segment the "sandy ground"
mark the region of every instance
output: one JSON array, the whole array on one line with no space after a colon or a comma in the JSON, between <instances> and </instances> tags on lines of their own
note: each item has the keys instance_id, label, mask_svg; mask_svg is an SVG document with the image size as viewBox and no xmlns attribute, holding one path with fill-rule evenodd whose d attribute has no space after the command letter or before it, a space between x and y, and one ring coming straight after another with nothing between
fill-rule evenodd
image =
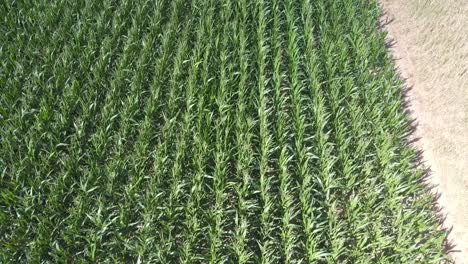
<instances>
[{"instance_id":1,"label":"sandy ground","mask_svg":"<svg viewBox=\"0 0 468 264\"><path fill-rule=\"evenodd\" d=\"M392 45L391 49L398 68L408 87L408 100L411 117L415 119L417 127L414 136L419 139L414 146L423 151L422 157L431 171L428 182L436 187L432 191L440 196L438 203L442 208L441 214L445 216L444 227L450 230L449 241L454 245L451 254L456 263L468 263L468 1L464 0L380 0L385 13L383 20L386 24L384 28L389 34L388 39Z\"/></svg>"}]
</instances>

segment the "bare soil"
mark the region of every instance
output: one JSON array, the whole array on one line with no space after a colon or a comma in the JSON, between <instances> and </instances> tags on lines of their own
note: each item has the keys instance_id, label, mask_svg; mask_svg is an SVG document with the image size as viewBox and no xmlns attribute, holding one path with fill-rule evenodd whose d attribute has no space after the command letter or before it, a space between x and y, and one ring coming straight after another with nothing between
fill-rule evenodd
<instances>
[{"instance_id":1,"label":"bare soil","mask_svg":"<svg viewBox=\"0 0 468 264\"><path fill-rule=\"evenodd\" d=\"M397 67L407 86L408 109L416 125L414 136L416 138L415 147L422 151L423 162L430 170L427 184L434 186L433 191L436 196L440 196L436 203L442 208L440 212L444 218L443 227L450 231L449 237L450 253L455 263L468 263L468 2L457 0L380 0L385 13L383 17L384 30L388 31L388 40Z\"/></svg>"}]
</instances>

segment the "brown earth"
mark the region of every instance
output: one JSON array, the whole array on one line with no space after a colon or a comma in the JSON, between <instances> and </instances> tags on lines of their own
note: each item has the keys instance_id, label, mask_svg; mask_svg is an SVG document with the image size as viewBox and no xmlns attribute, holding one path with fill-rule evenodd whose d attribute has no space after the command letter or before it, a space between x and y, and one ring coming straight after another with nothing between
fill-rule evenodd
<instances>
[{"instance_id":1,"label":"brown earth","mask_svg":"<svg viewBox=\"0 0 468 264\"><path fill-rule=\"evenodd\" d=\"M380 0L385 13L383 17L384 30L388 32L388 39L396 65L401 75L406 81L410 116L415 119L416 129L413 137L420 139L415 142L415 147L423 151L422 157L431 172L428 178L428 183L434 186L433 191L439 198L437 202L442 208L441 213L445 220L442 226L450 231L448 239L453 246L450 254L456 263L468 263L468 1L462 0Z\"/></svg>"}]
</instances>

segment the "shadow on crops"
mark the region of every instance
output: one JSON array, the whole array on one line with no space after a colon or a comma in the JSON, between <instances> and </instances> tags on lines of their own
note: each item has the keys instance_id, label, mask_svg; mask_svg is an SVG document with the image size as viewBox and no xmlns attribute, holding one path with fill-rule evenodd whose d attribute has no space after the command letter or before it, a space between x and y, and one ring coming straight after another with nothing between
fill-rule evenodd
<instances>
[{"instance_id":1,"label":"shadow on crops","mask_svg":"<svg viewBox=\"0 0 468 264\"><path fill-rule=\"evenodd\" d=\"M422 170L421 184L432 194L432 208L440 229L445 233L445 237L443 247L444 252L447 254L454 252L459 252L459 250L455 250L456 244L448 238L453 229L453 226L447 226L446 219L447 214L439 203L439 199L442 195L438 190L438 185L432 184L429 180L432 174L432 171L430 166L424 158L424 152L418 144L421 138L417 136L415 132L417 131L419 125L418 120L414 118L411 101L409 95L413 88L414 87L409 85L408 79L403 77L400 70L395 68L403 87L401 95L402 105L402 110L408 118L408 125L407 144L413 148L415 152L415 157L413 161L416 167ZM378 31L386 31L386 27L394 22L394 19L389 17L387 12L382 11L378 24ZM391 38L387 35L385 45L388 50L394 49L398 42L395 39ZM396 62L401 59L392 54L391 58L395 66Z\"/></svg>"},{"instance_id":2,"label":"shadow on crops","mask_svg":"<svg viewBox=\"0 0 468 264\"><path fill-rule=\"evenodd\" d=\"M415 157L413 161L416 166L422 170L421 184L432 194L432 208L438 222L440 229L446 233L444 244L444 249L445 253L458 252L454 249L456 245L453 241L449 240L448 237L452 231L453 227L446 224L444 226L447 214L439 203L439 199L442 195L438 190L438 185L431 183L430 178L432 175L432 171L430 165L424 158L424 152L418 144L422 137L416 137L415 133L418 128L419 124L416 118L413 118L413 110L411 110L411 99L408 95L413 88L414 87L406 85L408 79L400 78L403 82L402 101L403 102L402 106L406 115L408 116L409 128L407 142L415 151Z\"/></svg>"}]
</instances>

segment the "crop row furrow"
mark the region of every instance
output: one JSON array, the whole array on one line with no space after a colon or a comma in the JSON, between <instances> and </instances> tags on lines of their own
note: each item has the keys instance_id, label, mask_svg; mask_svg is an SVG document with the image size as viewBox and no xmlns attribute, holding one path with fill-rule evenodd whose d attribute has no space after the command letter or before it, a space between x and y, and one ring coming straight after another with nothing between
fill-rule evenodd
<instances>
[{"instance_id":1,"label":"crop row furrow","mask_svg":"<svg viewBox=\"0 0 468 264\"><path fill-rule=\"evenodd\" d=\"M199 15L205 18L197 21L198 25L195 40L195 46L190 61L189 73L186 94L185 109L183 121L185 126L181 129L186 130L183 136L190 138L187 132L193 133L191 147L194 148L192 157L187 157L190 168L185 173L188 177L186 185L187 187L183 199L185 205L183 219L183 229L180 230L182 239L181 252L181 261L184 263L193 263L200 259L202 246L199 239L202 231L202 225L199 212L203 197L203 179L205 172L206 161L204 157L207 155L207 145L206 130L207 126L202 122L206 122L204 90L199 85L198 78L204 74L207 76L207 65L201 61L208 56L210 47L207 36L209 34L213 34L212 27L212 19L214 11L210 2L204 2L201 6ZM190 131L190 127L194 128Z\"/></svg>"},{"instance_id":2,"label":"crop row furrow","mask_svg":"<svg viewBox=\"0 0 468 264\"><path fill-rule=\"evenodd\" d=\"M248 20L248 5L246 1L239 1L236 9L239 14L235 26L235 31L234 35L237 52L236 62L238 63L238 82L237 103L235 125L235 144L237 147L235 157L236 162L235 167L237 182L235 190L237 201L236 207L234 231L234 239L232 247L235 257L239 263L247 263L252 261L254 252L251 246L253 240L250 236L252 235L254 223L254 219L252 219L253 211L256 210L256 202L252 195L253 189L252 184L253 180L251 175L253 171L252 167L254 160L254 154L252 146L254 122L253 118L248 111L252 106L248 97L250 93L249 88L249 65L248 58L249 54L248 47L248 36L246 27Z\"/></svg>"},{"instance_id":3,"label":"crop row furrow","mask_svg":"<svg viewBox=\"0 0 468 264\"><path fill-rule=\"evenodd\" d=\"M229 238L228 228L231 224L233 220L233 216L228 215L232 210L232 206L230 198L230 192L232 185L230 181L232 175L230 172L232 168L231 159L232 148L230 141L233 123L232 117L233 105L233 87L230 79L232 75L232 54L230 50L231 41L231 28L228 23L224 23L215 29L217 34L213 44L217 52L213 60L219 63L219 67L215 72L212 94L214 98L212 112L215 118L214 123L213 169L212 174L212 180L209 186L213 192L211 207L208 213L210 224L209 236L210 242L210 253L209 257L210 263L214 263L225 262L230 259L227 242ZM230 0L220 1L219 12L219 18L223 21L230 21L232 12L232 3Z\"/></svg>"}]
</instances>

